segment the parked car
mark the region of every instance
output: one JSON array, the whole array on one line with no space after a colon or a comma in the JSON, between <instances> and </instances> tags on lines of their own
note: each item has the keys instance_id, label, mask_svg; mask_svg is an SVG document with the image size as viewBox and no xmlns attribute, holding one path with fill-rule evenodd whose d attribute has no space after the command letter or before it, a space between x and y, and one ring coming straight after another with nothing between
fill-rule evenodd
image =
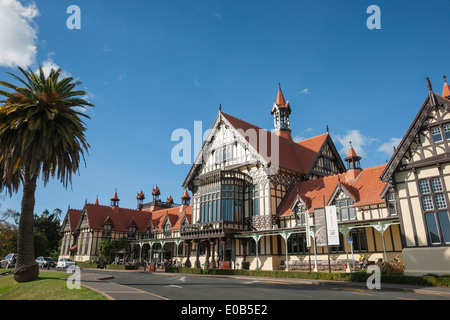
<instances>
[{"instance_id":1,"label":"parked car","mask_svg":"<svg viewBox=\"0 0 450 320\"><path fill-rule=\"evenodd\" d=\"M43 257L41 256L36 259L36 263L37 263L39 267L55 267L56 265L55 261L48 257Z\"/></svg>"},{"instance_id":2,"label":"parked car","mask_svg":"<svg viewBox=\"0 0 450 320\"><path fill-rule=\"evenodd\" d=\"M10 253L2 260L1 259L0 266L2 268L14 268L16 263L17 255L18 254Z\"/></svg>"},{"instance_id":3,"label":"parked car","mask_svg":"<svg viewBox=\"0 0 450 320\"><path fill-rule=\"evenodd\" d=\"M66 258L63 258L59 259L57 264L56 267L59 268L66 268L68 267L76 264L72 259Z\"/></svg>"}]
</instances>

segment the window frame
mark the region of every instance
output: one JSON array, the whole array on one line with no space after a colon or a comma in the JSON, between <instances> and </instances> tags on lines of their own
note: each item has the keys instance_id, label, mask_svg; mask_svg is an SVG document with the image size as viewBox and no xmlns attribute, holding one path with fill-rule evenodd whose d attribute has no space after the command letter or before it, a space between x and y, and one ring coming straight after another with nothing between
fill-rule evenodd
<instances>
[{"instance_id":1,"label":"window frame","mask_svg":"<svg viewBox=\"0 0 450 320\"><path fill-rule=\"evenodd\" d=\"M423 216L423 220L425 225L428 244L430 246L446 246L450 245L450 234L449 230L450 222L449 207L448 196L443 176L435 176L416 180L417 183ZM428 186L425 190L421 188L424 184L425 180ZM433 206L425 206L426 203L431 203ZM445 220L445 214L442 213L447 213L447 217L449 221Z\"/></svg>"}]
</instances>

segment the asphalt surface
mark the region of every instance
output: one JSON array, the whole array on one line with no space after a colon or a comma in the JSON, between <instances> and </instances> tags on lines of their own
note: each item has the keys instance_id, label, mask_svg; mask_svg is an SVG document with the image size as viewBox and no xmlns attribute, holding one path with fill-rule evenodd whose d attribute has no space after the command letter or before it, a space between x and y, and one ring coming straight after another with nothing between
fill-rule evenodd
<instances>
[{"instance_id":1,"label":"asphalt surface","mask_svg":"<svg viewBox=\"0 0 450 320\"><path fill-rule=\"evenodd\" d=\"M140 272L124 272L119 271L86 269L81 271L81 284L102 293L112 300L143 300L212 301L270 301L317 300L450 300L450 288L434 287L424 287L400 285L381 284L381 289L369 290L365 283L357 283L326 281L245 277L241 276L222 276L200 275Z\"/></svg>"}]
</instances>

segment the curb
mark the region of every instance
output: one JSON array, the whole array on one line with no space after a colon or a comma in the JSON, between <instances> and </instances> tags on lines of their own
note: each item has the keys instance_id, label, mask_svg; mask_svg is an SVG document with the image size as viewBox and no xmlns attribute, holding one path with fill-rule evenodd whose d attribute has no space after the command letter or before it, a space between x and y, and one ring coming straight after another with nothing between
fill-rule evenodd
<instances>
[{"instance_id":1,"label":"curb","mask_svg":"<svg viewBox=\"0 0 450 320\"><path fill-rule=\"evenodd\" d=\"M302 284L319 285L329 285L354 286L358 286L367 288L366 283L360 282L341 281L321 280L300 279L288 278L259 277L227 275L202 275L198 274L176 273L165 273L162 275L178 275L200 277L232 278L233 279L247 279L265 281L269 280L271 281L286 282ZM450 298L450 288L444 287L429 287L417 288L387 283L382 283L381 286L382 289L392 290L396 290L420 294L434 295L445 296Z\"/></svg>"}]
</instances>

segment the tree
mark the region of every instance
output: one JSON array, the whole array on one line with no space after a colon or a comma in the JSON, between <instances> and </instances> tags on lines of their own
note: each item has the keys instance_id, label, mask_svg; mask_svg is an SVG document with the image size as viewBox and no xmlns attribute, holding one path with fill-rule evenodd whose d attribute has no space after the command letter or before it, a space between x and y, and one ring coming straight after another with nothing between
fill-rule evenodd
<instances>
[{"instance_id":1,"label":"tree","mask_svg":"<svg viewBox=\"0 0 450 320\"><path fill-rule=\"evenodd\" d=\"M50 178L57 178L66 187L71 183L73 174L78 172L81 161L85 161L84 154L88 152L89 147L84 134L86 128L82 118L90 118L85 114L79 109L94 105L81 98L87 94L83 91L75 91L75 87L81 83L70 77L60 79L61 69L56 70L52 69L49 75L45 75L41 66L36 74L29 68L25 70L18 67L24 79L10 73L23 87L18 86L0 80L0 85L13 90L11 93L0 89L0 94L6 98L0 107L0 175L0 191L6 189L11 193L17 191L18 186L21 182L23 187L17 251L18 257L16 267L13 271L15 280L20 283L36 279L39 274L39 269L35 261L33 241L33 225L36 185L39 175L46 186Z\"/></svg>"},{"instance_id":2,"label":"tree","mask_svg":"<svg viewBox=\"0 0 450 320\"><path fill-rule=\"evenodd\" d=\"M59 218L61 210L56 208L52 213L45 209L41 216L35 215L34 222L35 243L36 245L36 234L40 233L44 237L46 238L47 242L40 242L41 244L40 248L35 248L34 252L36 256L48 256L54 251L58 250L59 242L60 238L59 232L61 223ZM46 246L42 246L43 243Z\"/></svg>"}]
</instances>

